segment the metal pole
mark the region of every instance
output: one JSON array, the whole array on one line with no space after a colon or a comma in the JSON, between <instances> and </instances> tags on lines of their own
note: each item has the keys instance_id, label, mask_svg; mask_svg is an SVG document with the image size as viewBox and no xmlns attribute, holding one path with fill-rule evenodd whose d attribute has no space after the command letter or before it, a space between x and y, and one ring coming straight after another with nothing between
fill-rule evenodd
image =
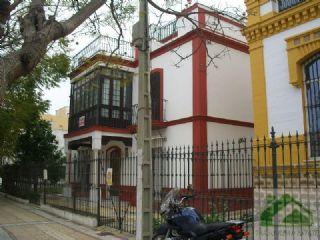
<instances>
[{"instance_id":1,"label":"metal pole","mask_svg":"<svg viewBox=\"0 0 320 240\"><path fill-rule=\"evenodd\" d=\"M137 181L137 224L136 239L143 240L151 240L153 233L152 229L153 217L153 211L152 207L153 203L152 163L151 142L151 109L150 86L149 76L150 74L149 64L150 60L149 37L148 10L148 5L147 0L140 0L139 8L139 21L134 28L135 35L133 39L138 41L135 44L139 51L139 74L138 121L137 142L138 150L137 154L138 160L138 168L137 172L138 176Z\"/></svg>"},{"instance_id":2,"label":"metal pole","mask_svg":"<svg viewBox=\"0 0 320 240\"><path fill-rule=\"evenodd\" d=\"M43 202L45 206L46 204L47 201L46 200L46 184L47 180L45 179L44 178L43 189Z\"/></svg>"},{"instance_id":3,"label":"metal pole","mask_svg":"<svg viewBox=\"0 0 320 240\"><path fill-rule=\"evenodd\" d=\"M100 217L101 213L100 210L101 212L100 206L101 208L101 198L100 200L101 194L100 180L101 168L101 160L99 154L95 155L98 157L95 161L97 161L97 166L98 164L97 168L98 172L97 177L97 222L99 227L101 224Z\"/></svg>"},{"instance_id":4,"label":"metal pole","mask_svg":"<svg viewBox=\"0 0 320 240\"><path fill-rule=\"evenodd\" d=\"M46 183L48 178L48 174L47 169L44 169L43 172L43 201L45 205L46 203Z\"/></svg>"},{"instance_id":5,"label":"metal pole","mask_svg":"<svg viewBox=\"0 0 320 240\"><path fill-rule=\"evenodd\" d=\"M271 129L270 135L271 133L271 141L270 146L272 153L272 166L273 184L273 188L274 196L277 200L278 198L278 185L277 158L277 151L278 145L275 138L275 132L273 126ZM279 219L278 214L275 214L274 221L274 240L278 240L279 238ZM275 204L274 209L274 213L278 213L278 206L279 205Z\"/></svg>"}]
</instances>

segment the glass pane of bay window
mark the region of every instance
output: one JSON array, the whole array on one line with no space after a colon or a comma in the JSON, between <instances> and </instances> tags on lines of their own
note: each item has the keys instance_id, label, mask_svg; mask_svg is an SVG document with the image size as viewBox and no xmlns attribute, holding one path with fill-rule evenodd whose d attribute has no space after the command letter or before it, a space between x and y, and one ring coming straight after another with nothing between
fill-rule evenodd
<instances>
[{"instance_id":1,"label":"glass pane of bay window","mask_svg":"<svg viewBox=\"0 0 320 240\"><path fill-rule=\"evenodd\" d=\"M104 117L109 118L109 109L107 108L102 108L101 111L101 116Z\"/></svg>"},{"instance_id":2,"label":"glass pane of bay window","mask_svg":"<svg viewBox=\"0 0 320 240\"><path fill-rule=\"evenodd\" d=\"M102 104L105 105L109 105L110 91L110 79L105 79L103 80L102 93Z\"/></svg>"},{"instance_id":3,"label":"glass pane of bay window","mask_svg":"<svg viewBox=\"0 0 320 240\"><path fill-rule=\"evenodd\" d=\"M93 90L93 105L96 105L98 100L98 95L99 87L98 80L96 79L94 80L93 81L93 86L92 84Z\"/></svg>"},{"instance_id":4,"label":"glass pane of bay window","mask_svg":"<svg viewBox=\"0 0 320 240\"><path fill-rule=\"evenodd\" d=\"M83 86L83 91L84 97L83 95L84 99L84 104L83 109L87 109L88 105L88 100L87 95L88 97L88 91L87 86L89 85L85 84Z\"/></svg>"},{"instance_id":5,"label":"glass pane of bay window","mask_svg":"<svg viewBox=\"0 0 320 240\"><path fill-rule=\"evenodd\" d=\"M120 118L120 111L118 110L113 110L112 113L112 118Z\"/></svg>"},{"instance_id":6,"label":"glass pane of bay window","mask_svg":"<svg viewBox=\"0 0 320 240\"><path fill-rule=\"evenodd\" d=\"M120 107L120 100L121 88L121 84L120 80L113 80L113 98L112 105L115 106Z\"/></svg>"},{"instance_id":7,"label":"glass pane of bay window","mask_svg":"<svg viewBox=\"0 0 320 240\"><path fill-rule=\"evenodd\" d=\"M79 110L79 103L80 97L79 93L79 89L78 87L75 91L75 112L77 113Z\"/></svg>"},{"instance_id":8,"label":"glass pane of bay window","mask_svg":"<svg viewBox=\"0 0 320 240\"><path fill-rule=\"evenodd\" d=\"M123 107L126 108L131 108L132 102L132 82L130 81L125 81L123 85Z\"/></svg>"}]
</instances>

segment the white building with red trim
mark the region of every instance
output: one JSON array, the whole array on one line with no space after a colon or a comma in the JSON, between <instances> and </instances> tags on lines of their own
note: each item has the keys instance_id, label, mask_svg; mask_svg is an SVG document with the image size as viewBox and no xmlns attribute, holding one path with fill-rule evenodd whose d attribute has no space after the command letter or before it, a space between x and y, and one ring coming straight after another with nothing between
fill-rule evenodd
<instances>
[{"instance_id":1,"label":"white building with red trim","mask_svg":"<svg viewBox=\"0 0 320 240\"><path fill-rule=\"evenodd\" d=\"M195 28L191 23L184 19L178 19L164 27L150 32L158 41L152 40L151 63L151 77L153 148L176 146L206 146L212 142L230 139L247 138L253 136L253 121L250 66L248 48L244 38L241 34L242 25L231 18L220 15L200 4L195 4L184 11L197 13L192 15L200 28ZM135 151L136 141L136 115L138 99L138 62L137 55L128 42L121 41L120 46L113 56L109 56L117 42L108 37L99 37L75 56L71 75L71 84L69 130L65 137L69 160L73 150L88 148L95 150L103 150L107 156L126 156L128 152ZM207 171L205 164L201 166L194 166L194 171ZM217 25L215 32L207 26Z\"/></svg>"}]
</instances>

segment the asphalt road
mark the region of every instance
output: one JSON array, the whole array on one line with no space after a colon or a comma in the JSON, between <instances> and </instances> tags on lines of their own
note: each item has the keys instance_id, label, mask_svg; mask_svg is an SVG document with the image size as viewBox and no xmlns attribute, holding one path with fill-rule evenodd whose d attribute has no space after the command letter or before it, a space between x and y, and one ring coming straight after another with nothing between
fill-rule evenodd
<instances>
[{"instance_id":1,"label":"asphalt road","mask_svg":"<svg viewBox=\"0 0 320 240\"><path fill-rule=\"evenodd\" d=\"M127 239L113 236L99 236L99 232L92 229L77 225L71 222L48 214L41 211L35 207L28 205L19 204L0 196L0 240L94 240L101 239L112 240Z\"/></svg>"}]
</instances>

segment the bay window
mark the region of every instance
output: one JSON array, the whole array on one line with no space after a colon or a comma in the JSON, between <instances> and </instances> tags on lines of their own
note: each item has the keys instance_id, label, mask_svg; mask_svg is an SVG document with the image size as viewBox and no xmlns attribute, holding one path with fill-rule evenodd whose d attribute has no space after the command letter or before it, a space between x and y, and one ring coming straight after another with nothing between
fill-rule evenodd
<instances>
[{"instance_id":1,"label":"bay window","mask_svg":"<svg viewBox=\"0 0 320 240\"><path fill-rule=\"evenodd\" d=\"M95 125L102 125L111 127L122 128L126 127L131 124L132 94L132 74L118 69L112 69L100 68L85 76L73 82L71 87L70 104L69 131L77 130L78 129Z\"/></svg>"}]
</instances>

